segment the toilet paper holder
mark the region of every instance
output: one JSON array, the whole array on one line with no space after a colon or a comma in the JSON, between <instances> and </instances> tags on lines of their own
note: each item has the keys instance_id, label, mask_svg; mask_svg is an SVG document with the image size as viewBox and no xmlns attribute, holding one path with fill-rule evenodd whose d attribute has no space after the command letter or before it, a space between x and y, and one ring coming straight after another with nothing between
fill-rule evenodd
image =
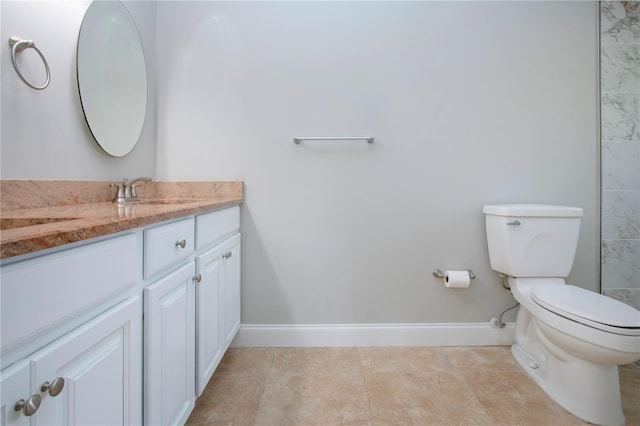
<instances>
[{"instance_id":1,"label":"toilet paper holder","mask_svg":"<svg viewBox=\"0 0 640 426\"><path fill-rule=\"evenodd\" d=\"M440 269L436 269L432 271L433 275L433 276L437 278L442 279L446 278L446 274L444 274ZM465 270L469 273L470 280L471 279L475 279L476 277L472 270L470 269Z\"/></svg>"}]
</instances>

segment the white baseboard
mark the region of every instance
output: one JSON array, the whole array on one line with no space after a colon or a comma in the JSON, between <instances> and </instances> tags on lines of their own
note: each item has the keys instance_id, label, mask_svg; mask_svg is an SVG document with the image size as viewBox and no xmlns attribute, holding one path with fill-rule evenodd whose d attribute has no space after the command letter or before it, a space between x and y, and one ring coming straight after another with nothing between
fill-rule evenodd
<instances>
[{"instance_id":1,"label":"white baseboard","mask_svg":"<svg viewBox=\"0 0 640 426\"><path fill-rule=\"evenodd\" d=\"M233 347L359 347L382 346L473 346L510 345L514 343L515 323L507 323L506 327L501 329L493 328L487 323L428 323L424 324L370 324L282 325L242 324L237 335L232 344Z\"/></svg>"}]
</instances>

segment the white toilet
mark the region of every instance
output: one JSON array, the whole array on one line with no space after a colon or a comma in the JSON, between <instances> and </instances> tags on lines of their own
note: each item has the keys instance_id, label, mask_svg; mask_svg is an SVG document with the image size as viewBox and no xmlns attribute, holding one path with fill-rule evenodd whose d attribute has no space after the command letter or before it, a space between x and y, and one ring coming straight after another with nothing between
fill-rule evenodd
<instances>
[{"instance_id":1,"label":"white toilet","mask_svg":"<svg viewBox=\"0 0 640 426\"><path fill-rule=\"evenodd\" d=\"M622 410L617 366L640 359L640 312L628 305L597 293L566 284L564 279L571 270L577 245L582 209L562 206L511 204L484 206L489 254L492 269L506 275L513 295L520 305L516 323L515 344L511 347L514 358L530 377L558 403L577 417L592 423L604 425L623 425L625 420Z\"/></svg>"}]
</instances>

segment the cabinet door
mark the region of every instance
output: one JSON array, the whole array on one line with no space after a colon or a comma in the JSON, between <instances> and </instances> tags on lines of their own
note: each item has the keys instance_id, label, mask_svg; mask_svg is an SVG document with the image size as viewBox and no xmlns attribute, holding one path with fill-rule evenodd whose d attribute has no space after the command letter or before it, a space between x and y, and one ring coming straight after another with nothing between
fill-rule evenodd
<instances>
[{"instance_id":1,"label":"cabinet door","mask_svg":"<svg viewBox=\"0 0 640 426\"><path fill-rule=\"evenodd\" d=\"M195 263L192 261L144 289L145 322L145 424L165 426L184 423L193 408L195 397L194 379L195 375L195 317L194 306L195 300L194 287Z\"/></svg>"},{"instance_id":2,"label":"cabinet door","mask_svg":"<svg viewBox=\"0 0 640 426\"><path fill-rule=\"evenodd\" d=\"M223 337L223 351L228 348L240 327L241 315L241 303L240 270L241 262L240 239L239 233L222 243L225 253L222 258L221 271L221 302L221 306Z\"/></svg>"},{"instance_id":3,"label":"cabinet door","mask_svg":"<svg viewBox=\"0 0 640 426\"><path fill-rule=\"evenodd\" d=\"M42 400L40 408L34 416L36 425L121 425L140 424L142 419L142 401L141 397L142 381L142 308L140 298L136 296L129 299L41 350L30 358L31 365L32 393L40 393ZM59 394L54 391L42 391L42 386L47 382L54 383L57 378L63 378L64 384Z\"/></svg>"},{"instance_id":4,"label":"cabinet door","mask_svg":"<svg viewBox=\"0 0 640 426\"><path fill-rule=\"evenodd\" d=\"M0 392L0 425L5 426L31 425L30 421L31 417L26 416L22 409L16 410L16 404L20 401L27 401L30 396L29 365L28 361L23 361L2 371L0 378L1 391ZM34 397L36 401L40 395Z\"/></svg>"},{"instance_id":5,"label":"cabinet door","mask_svg":"<svg viewBox=\"0 0 640 426\"><path fill-rule=\"evenodd\" d=\"M220 299L219 294L221 273L220 269L223 252L222 248L216 247L204 253L196 258L196 265L199 281L196 285L196 372L196 395L200 396L214 372L222 357L222 341L220 333Z\"/></svg>"}]
</instances>

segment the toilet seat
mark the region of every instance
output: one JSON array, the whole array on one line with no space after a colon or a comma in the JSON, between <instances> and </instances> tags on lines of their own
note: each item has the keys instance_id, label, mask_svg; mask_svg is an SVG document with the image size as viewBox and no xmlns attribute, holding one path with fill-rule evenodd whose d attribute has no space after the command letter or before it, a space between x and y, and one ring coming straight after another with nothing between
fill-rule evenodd
<instances>
[{"instance_id":1,"label":"toilet seat","mask_svg":"<svg viewBox=\"0 0 640 426\"><path fill-rule=\"evenodd\" d=\"M558 315L594 328L611 333L632 336L640 336L640 311L619 301L572 285L539 285L534 288L532 294L532 300L541 307Z\"/></svg>"}]
</instances>

